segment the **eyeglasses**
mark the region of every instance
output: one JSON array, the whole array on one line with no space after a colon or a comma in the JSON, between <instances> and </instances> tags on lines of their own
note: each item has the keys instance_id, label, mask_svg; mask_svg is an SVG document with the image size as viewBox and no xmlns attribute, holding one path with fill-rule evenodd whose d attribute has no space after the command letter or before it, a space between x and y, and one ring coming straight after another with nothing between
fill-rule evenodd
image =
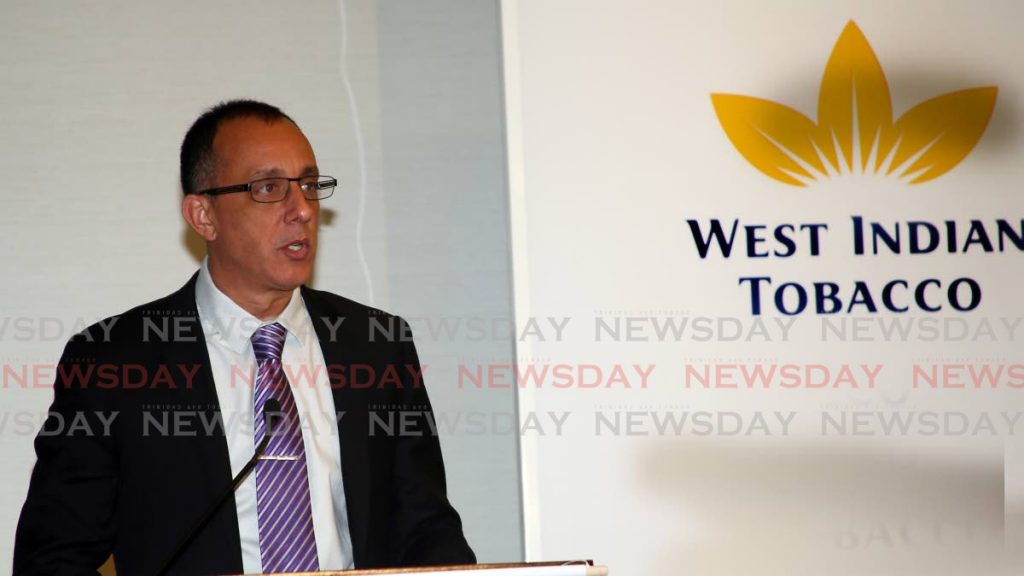
<instances>
[{"instance_id":1,"label":"eyeglasses","mask_svg":"<svg viewBox=\"0 0 1024 576\"><path fill-rule=\"evenodd\" d=\"M199 191L198 194L217 195L240 192L249 192L254 201L262 203L270 203L279 202L285 199L290 189L290 182L297 182L300 190L307 200L322 200L330 197L337 185L337 179L327 176L303 176L296 178L278 177L258 179L248 183L228 186Z\"/></svg>"}]
</instances>

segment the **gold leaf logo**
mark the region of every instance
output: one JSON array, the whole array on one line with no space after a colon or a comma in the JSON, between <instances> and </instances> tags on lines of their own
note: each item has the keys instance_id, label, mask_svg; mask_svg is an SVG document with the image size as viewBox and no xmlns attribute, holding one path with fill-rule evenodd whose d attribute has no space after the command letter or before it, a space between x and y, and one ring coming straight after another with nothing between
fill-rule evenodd
<instances>
[{"instance_id":1,"label":"gold leaf logo","mask_svg":"<svg viewBox=\"0 0 1024 576\"><path fill-rule=\"evenodd\" d=\"M979 141L987 126L994 108L998 89L994 86L966 89L934 97L914 106L894 122L888 83L881 66L866 38L854 22L850 21L839 37L824 71L819 91L817 123L790 107L764 99L732 94L711 94L712 102L723 129L738 151L755 167L770 177L790 185L803 186L820 178L847 173L882 173L907 179L911 184L927 182L949 171L965 158Z\"/></svg>"}]
</instances>

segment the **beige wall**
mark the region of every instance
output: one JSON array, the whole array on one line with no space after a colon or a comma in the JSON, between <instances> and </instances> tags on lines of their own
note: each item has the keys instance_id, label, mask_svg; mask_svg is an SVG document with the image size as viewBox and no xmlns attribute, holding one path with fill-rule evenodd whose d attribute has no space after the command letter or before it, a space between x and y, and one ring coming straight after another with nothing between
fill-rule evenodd
<instances>
[{"instance_id":1,"label":"beige wall","mask_svg":"<svg viewBox=\"0 0 1024 576\"><path fill-rule=\"evenodd\" d=\"M471 227L491 220L499 231L508 220L492 206L504 206L498 6L493 2L373 2L366 0L171 2L18 1L5 3L0 24L0 162L6 206L0 212L5 280L0 290L0 360L6 368L0 413L0 448L6 459L0 482L0 566L9 565L15 526L34 458L30 443L52 397L45 375L27 389L18 381L23 370L55 363L68 336L92 322L175 290L195 271L201 251L178 214L177 153L185 129L203 109L225 98L252 97L279 105L301 125L315 148L321 168L342 182L335 196L325 203L315 286L409 316L452 317L470 303L479 314L511 316L506 235ZM469 539L484 560L514 560L521 556L515 437L494 435L482 438L442 431L442 444L449 464L451 496L463 515ZM513 411L512 394L467 397L440 375L428 384L437 411ZM396 110L447 110L463 118L463 123L433 124L426 133L409 124L385 125L381 106ZM459 351L459 341L419 337L422 362L435 365ZM428 225L408 230L409 201L436 200L414 208L426 217L435 212L458 216L439 231ZM424 152L416 143L430 136L433 129L430 179L417 188L407 182ZM448 244L461 229L478 249L503 255L496 267ZM437 271L426 297L403 284L425 282L406 273L413 266ZM402 75L419 68L418 58L432 58L433 74L416 78L417 86L402 86ZM493 158L475 163L471 179L458 159L467 145ZM470 188L490 206L461 202L451 195ZM464 87L447 93L432 88L444 73ZM481 286L453 303L444 286ZM490 342L486 354L512 354L508 342ZM477 55L475 65L466 68L466 53ZM478 119L493 119L482 132ZM385 163L396 182L389 186Z\"/></svg>"}]
</instances>

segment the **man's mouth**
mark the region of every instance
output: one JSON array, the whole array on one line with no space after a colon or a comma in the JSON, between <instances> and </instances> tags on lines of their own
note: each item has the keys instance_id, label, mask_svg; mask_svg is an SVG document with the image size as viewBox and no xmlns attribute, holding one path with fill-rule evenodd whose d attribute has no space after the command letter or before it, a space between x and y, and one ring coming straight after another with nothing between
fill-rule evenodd
<instances>
[{"instance_id":1,"label":"man's mouth","mask_svg":"<svg viewBox=\"0 0 1024 576\"><path fill-rule=\"evenodd\" d=\"M307 239L299 239L283 245L282 249L287 257L298 260L303 259L310 253L310 241Z\"/></svg>"}]
</instances>

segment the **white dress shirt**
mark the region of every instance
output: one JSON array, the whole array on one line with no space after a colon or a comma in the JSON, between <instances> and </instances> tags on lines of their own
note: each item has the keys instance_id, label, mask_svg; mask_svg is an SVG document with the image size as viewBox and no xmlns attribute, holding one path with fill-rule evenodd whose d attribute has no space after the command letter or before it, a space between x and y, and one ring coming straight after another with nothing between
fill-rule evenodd
<instances>
[{"instance_id":1,"label":"white dress shirt","mask_svg":"<svg viewBox=\"0 0 1024 576\"><path fill-rule=\"evenodd\" d=\"M301 422L309 480L313 522L320 570L350 569L354 567L343 482L336 413L325 362L318 340L298 287L294 292L289 303L277 319L262 322L247 312L216 287L204 259L196 286L196 302L205 337L228 446L232 475L236 475L253 455L255 448L253 425L256 360L250 338L261 325L278 322L288 330L282 354L282 365L290 383ZM262 573L256 498L256 474L252 473L239 487L235 496L244 572Z\"/></svg>"}]
</instances>

